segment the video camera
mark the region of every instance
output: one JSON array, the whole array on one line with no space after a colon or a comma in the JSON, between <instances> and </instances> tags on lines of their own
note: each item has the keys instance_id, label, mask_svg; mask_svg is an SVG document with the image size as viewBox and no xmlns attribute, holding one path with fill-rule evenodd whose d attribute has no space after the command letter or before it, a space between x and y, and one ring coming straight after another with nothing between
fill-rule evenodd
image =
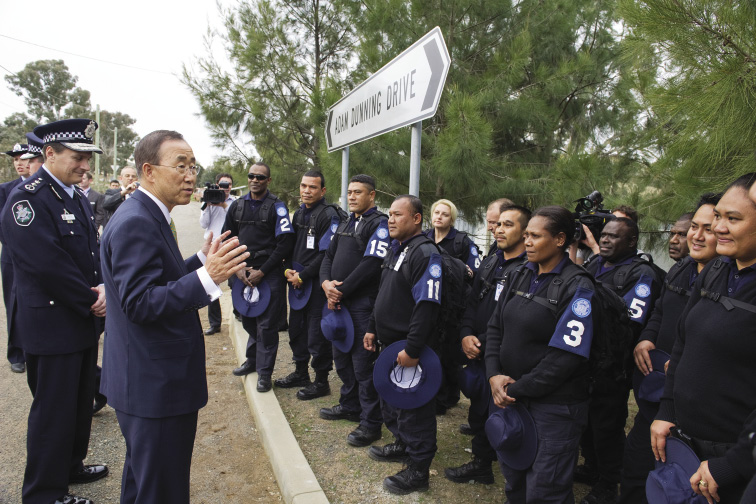
<instances>
[{"instance_id":1,"label":"video camera","mask_svg":"<svg viewBox=\"0 0 756 504\"><path fill-rule=\"evenodd\" d=\"M594 191L588 195L575 201L577 204L573 216L575 219L575 239L577 242L586 238L582 225L588 227L597 242L605 224L610 220L614 219L613 215L604 209L603 204L603 195L598 191Z\"/></svg>"},{"instance_id":2,"label":"video camera","mask_svg":"<svg viewBox=\"0 0 756 504\"><path fill-rule=\"evenodd\" d=\"M203 204L202 208L204 209L208 203L213 204L219 204L225 202L227 198L225 190L229 189L231 183L227 182L221 182L218 184L213 184L209 182L205 183L206 187L201 200Z\"/></svg>"}]
</instances>

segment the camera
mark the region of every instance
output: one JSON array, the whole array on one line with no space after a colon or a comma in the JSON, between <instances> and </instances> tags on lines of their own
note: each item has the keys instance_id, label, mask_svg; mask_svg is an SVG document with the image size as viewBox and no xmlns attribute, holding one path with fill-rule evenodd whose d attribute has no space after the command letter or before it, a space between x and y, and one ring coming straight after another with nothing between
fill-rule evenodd
<instances>
[{"instance_id":1,"label":"camera","mask_svg":"<svg viewBox=\"0 0 756 504\"><path fill-rule=\"evenodd\" d=\"M228 182L221 182L218 184L213 184L209 182L205 183L206 187L201 200L204 204L203 209L206 204L219 204L225 202L227 198L225 190L229 189L230 185Z\"/></svg>"},{"instance_id":2,"label":"camera","mask_svg":"<svg viewBox=\"0 0 756 504\"><path fill-rule=\"evenodd\" d=\"M576 206L573 216L575 219L575 241L579 241L586 238L582 225L585 225L591 232L596 240L598 241L604 226L608 221L614 219L614 216L603 207L603 195L598 191L593 191L585 197L575 200Z\"/></svg>"}]
</instances>

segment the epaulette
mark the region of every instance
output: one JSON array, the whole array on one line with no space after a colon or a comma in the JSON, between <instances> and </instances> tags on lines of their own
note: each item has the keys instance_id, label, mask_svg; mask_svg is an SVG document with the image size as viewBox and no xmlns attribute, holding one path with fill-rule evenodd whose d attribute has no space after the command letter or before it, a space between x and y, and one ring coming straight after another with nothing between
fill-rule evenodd
<instances>
[{"instance_id":1,"label":"epaulette","mask_svg":"<svg viewBox=\"0 0 756 504\"><path fill-rule=\"evenodd\" d=\"M18 187L30 193L35 193L39 187L41 187L46 183L42 177L38 177L32 181L28 181L24 183L19 185Z\"/></svg>"}]
</instances>

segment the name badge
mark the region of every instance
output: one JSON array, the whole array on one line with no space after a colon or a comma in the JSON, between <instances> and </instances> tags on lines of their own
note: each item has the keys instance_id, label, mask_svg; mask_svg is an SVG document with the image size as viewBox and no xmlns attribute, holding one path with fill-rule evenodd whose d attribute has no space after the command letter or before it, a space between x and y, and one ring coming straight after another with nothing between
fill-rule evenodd
<instances>
[{"instance_id":1,"label":"name badge","mask_svg":"<svg viewBox=\"0 0 756 504\"><path fill-rule=\"evenodd\" d=\"M399 269L405 257L406 251L406 250L402 252L398 258L396 263L393 269L396 271L399 271Z\"/></svg>"},{"instance_id":2,"label":"name badge","mask_svg":"<svg viewBox=\"0 0 756 504\"><path fill-rule=\"evenodd\" d=\"M498 282L496 286L495 297L495 301L498 301L503 290L504 285L503 284L502 282Z\"/></svg>"},{"instance_id":3,"label":"name badge","mask_svg":"<svg viewBox=\"0 0 756 504\"><path fill-rule=\"evenodd\" d=\"M306 244L306 248L310 250L314 250L315 246L315 237L311 235L308 235L307 238Z\"/></svg>"},{"instance_id":4,"label":"name badge","mask_svg":"<svg viewBox=\"0 0 756 504\"><path fill-rule=\"evenodd\" d=\"M70 213L66 210L64 208L64 214L61 214L62 221L63 220L67 222L67 223L72 224L75 219L75 215Z\"/></svg>"}]
</instances>

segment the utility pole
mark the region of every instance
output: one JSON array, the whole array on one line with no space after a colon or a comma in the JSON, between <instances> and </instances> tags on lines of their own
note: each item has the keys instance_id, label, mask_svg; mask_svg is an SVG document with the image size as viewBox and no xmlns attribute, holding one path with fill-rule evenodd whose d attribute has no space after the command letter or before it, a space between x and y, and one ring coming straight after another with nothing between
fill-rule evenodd
<instances>
[{"instance_id":1,"label":"utility pole","mask_svg":"<svg viewBox=\"0 0 756 504\"><path fill-rule=\"evenodd\" d=\"M100 142L100 108L99 103L96 108L96 120L98 127L95 132L95 143L99 148ZM99 181L100 169L100 155L97 153L95 153L95 170L96 180Z\"/></svg>"}]
</instances>

